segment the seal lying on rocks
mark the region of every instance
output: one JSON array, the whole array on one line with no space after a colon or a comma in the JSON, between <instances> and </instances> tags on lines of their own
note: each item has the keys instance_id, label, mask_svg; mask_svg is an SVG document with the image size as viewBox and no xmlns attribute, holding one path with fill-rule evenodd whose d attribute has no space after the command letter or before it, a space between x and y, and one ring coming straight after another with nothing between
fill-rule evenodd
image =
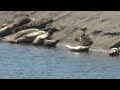
<instances>
[{"instance_id":1,"label":"seal lying on rocks","mask_svg":"<svg viewBox=\"0 0 120 90\"><path fill-rule=\"evenodd\" d=\"M59 41L61 40L49 40L45 39L44 41L44 45L47 47L55 47L57 43L61 42Z\"/></svg>"},{"instance_id":2,"label":"seal lying on rocks","mask_svg":"<svg viewBox=\"0 0 120 90\"><path fill-rule=\"evenodd\" d=\"M39 29L32 28L30 29L26 29L18 32L14 34L9 35L2 38L1 41L5 42L9 42L13 43L17 41L14 40L16 40L20 37L27 34L34 32L39 31Z\"/></svg>"},{"instance_id":3,"label":"seal lying on rocks","mask_svg":"<svg viewBox=\"0 0 120 90\"><path fill-rule=\"evenodd\" d=\"M37 36L33 42L31 42L35 45L39 45L42 41L43 43L43 40L48 39L50 39L53 33L53 31L49 30L47 33Z\"/></svg>"},{"instance_id":4,"label":"seal lying on rocks","mask_svg":"<svg viewBox=\"0 0 120 90\"><path fill-rule=\"evenodd\" d=\"M24 29L35 28L42 29L46 27L46 25L53 22L53 19L49 18L48 19L44 19L36 21L37 20L32 20L32 21L23 25L19 26L13 29L15 30L12 31L17 32Z\"/></svg>"},{"instance_id":5,"label":"seal lying on rocks","mask_svg":"<svg viewBox=\"0 0 120 90\"><path fill-rule=\"evenodd\" d=\"M93 43L92 39L90 37L86 36L81 36L80 38L80 42L81 46L91 46Z\"/></svg>"},{"instance_id":6,"label":"seal lying on rocks","mask_svg":"<svg viewBox=\"0 0 120 90\"><path fill-rule=\"evenodd\" d=\"M109 56L118 56L120 51L119 48L112 48L109 53Z\"/></svg>"},{"instance_id":7,"label":"seal lying on rocks","mask_svg":"<svg viewBox=\"0 0 120 90\"><path fill-rule=\"evenodd\" d=\"M81 30L79 30L75 32L73 37L75 41L79 41L81 36L85 36L85 33Z\"/></svg>"},{"instance_id":8,"label":"seal lying on rocks","mask_svg":"<svg viewBox=\"0 0 120 90\"><path fill-rule=\"evenodd\" d=\"M39 31L39 29L33 28L29 29L22 30L16 33L3 37L3 38L7 39L5 38L11 38L16 39L26 34L28 34L34 32Z\"/></svg>"},{"instance_id":9,"label":"seal lying on rocks","mask_svg":"<svg viewBox=\"0 0 120 90\"><path fill-rule=\"evenodd\" d=\"M29 17L25 16L26 17L22 17L15 22L11 24L7 25L4 27L0 29L0 36L2 36L3 37L11 34L15 32L13 31L14 29L15 28L26 23L30 22L31 20L30 21Z\"/></svg>"},{"instance_id":10,"label":"seal lying on rocks","mask_svg":"<svg viewBox=\"0 0 120 90\"><path fill-rule=\"evenodd\" d=\"M66 45L67 48L72 51L83 52L88 52L89 50L89 46L77 46L73 47L69 45Z\"/></svg>"},{"instance_id":11,"label":"seal lying on rocks","mask_svg":"<svg viewBox=\"0 0 120 90\"><path fill-rule=\"evenodd\" d=\"M33 32L25 35L21 37L16 40L16 43L32 43L33 40L38 36L42 34L48 33L45 31L35 31L37 32Z\"/></svg>"}]
</instances>

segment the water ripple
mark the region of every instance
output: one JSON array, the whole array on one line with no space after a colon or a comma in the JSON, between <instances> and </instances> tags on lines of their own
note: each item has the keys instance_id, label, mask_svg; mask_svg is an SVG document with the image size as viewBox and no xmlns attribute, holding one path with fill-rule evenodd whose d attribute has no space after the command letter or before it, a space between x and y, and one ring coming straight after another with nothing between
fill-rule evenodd
<instances>
[{"instance_id":1,"label":"water ripple","mask_svg":"<svg viewBox=\"0 0 120 90\"><path fill-rule=\"evenodd\" d=\"M82 53L70 52L67 48L60 46L55 47L57 48L53 48L37 47L30 45L20 45L16 44L0 43L0 78L3 79L27 79L84 79L82 78L86 79L90 78L94 79L109 78L113 79L120 78L120 59L119 61L120 56L116 57L109 57L107 53L104 53L104 51L97 52L94 50L92 50L88 53Z\"/></svg>"}]
</instances>

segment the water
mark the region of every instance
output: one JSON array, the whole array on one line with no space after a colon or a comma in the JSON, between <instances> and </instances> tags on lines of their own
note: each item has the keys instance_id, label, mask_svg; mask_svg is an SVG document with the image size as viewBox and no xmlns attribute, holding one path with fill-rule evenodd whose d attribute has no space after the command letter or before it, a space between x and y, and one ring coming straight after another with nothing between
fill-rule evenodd
<instances>
[{"instance_id":1,"label":"water","mask_svg":"<svg viewBox=\"0 0 120 90\"><path fill-rule=\"evenodd\" d=\"M0 43L0 79L120 79L120 56L116 57L109 57L107 53L100 51L91 51L88 53L77 53L68 51L68 49L64 47L60 46L57 46L57 48L53 48L37 47L29 45L23 45L4 43Z\"/></svg>"}]
</instances>

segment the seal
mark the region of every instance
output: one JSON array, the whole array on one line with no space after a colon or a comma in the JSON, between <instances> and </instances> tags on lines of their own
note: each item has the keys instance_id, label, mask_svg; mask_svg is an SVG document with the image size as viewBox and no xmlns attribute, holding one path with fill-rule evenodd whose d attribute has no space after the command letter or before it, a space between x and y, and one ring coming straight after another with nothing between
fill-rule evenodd
<instances>
[{"instance_id":1,"label":"seal","mask_svg":"<svg viewBox=\"0 0 120 90\"><path fill-rule=\"evenodd\" d=\"M89 46L73 46L75 47L68 45L65 46L71 51L84 52L88 52L89 50Z\"/></svg>"},{"instance_id":2,"label":"seal","mask_svg":"<svg viewBox=\"0 0 120 90\"><path fill-rule=\"evenodd\" d=\"M109 56L118 56L120 51L119 48L112 48L111 50L110 48Z\"/></svg>"},{"instance_id":3,"label":"seal","mask_svg":"<svg viewBox=\"0 0 120 90\"><path fill-rule=\"evenodd\" d=\"M3 37L5 39L11 38L12 39L16 39L26 34L28 34L34 32L39 31L39 29L33 28L29 29L22 30L16 33Z\"/></svg>"},{"instance_id":4,"label":"seal","mask_svg":"<svg viewBox=\"0 0 120 90\"><path fill-rule=\"evenodd\" d=\"M47 47L55 47L57 44L58 42L59 44L60 40L49 40L45 39L44 41L44 45Z\"/></svg>"},{"instance_id":5,"label":"seal","mask_svg":"<svg viewBox=\"0 0 120 90\"><path fill-rule=\"evenodd\" d=\"M42 40L49 39L50 39L53 33L52 29L51 31L50 29L47 33L37 36L32 43L35 45L40 45L38 44L44 41Z\"/></svg>"},{"instance_id":6,"label":"seal","mask_svg":"<svg viewBox=\"0 0 120 90\"><path fill-rule=\"evenodd\" d=\"M35 38L40 35L47 33L46 31L37 31L24 35L16 40L16 43L32 43Z\"/></svg>"},{"instance_id":7,"label":"seal","mask_svg":"<svg viewBox=\"0 0 120 90\"><path fill-rule=\"evenodd\" d=\"M14 28L15 28L22 25L31 21L29 18L30 17L25 16L27 17L22 17L15 22L12 23L7 25L4 27L0 29L0 36L3 37L14 33Z\"/></svg>"},{"instance_id":8,"label":"seal","mask_svg":"<svg viewBox=\"0 0 120 90\"><path fill-rule=\"evenodd\" d=\"M20 25L13 29L15 30L12 31L17 32L24 29L35 28L42 29L46 27L46 25L53 22L53 19L49 18L47 19L43 18L45 19L37 20L32 19L30 22L23 25Z\"/></svg>"},{"instance_id":9,"label":"seal","mask_svg":"<svg viewBox=\"0 0 120 90\"><path fill-rule=\"evenodd\" d=\"M80 40L80 45L83 46L91 46L93 43L92 39L90 37L86 36L81 36L79 42Z\"/></svg>"},{"instance_id":10,"label":"seal","mask_svg":"<svg viewBox=\"0 0 120 90\"><path fill-rule=\"evenodd\" d=\"M80 30L79 30L75 32L73 37L75 41L79 41L81 36L85 36L85 35L84 31Z\"/></svg>"}]
</instances>

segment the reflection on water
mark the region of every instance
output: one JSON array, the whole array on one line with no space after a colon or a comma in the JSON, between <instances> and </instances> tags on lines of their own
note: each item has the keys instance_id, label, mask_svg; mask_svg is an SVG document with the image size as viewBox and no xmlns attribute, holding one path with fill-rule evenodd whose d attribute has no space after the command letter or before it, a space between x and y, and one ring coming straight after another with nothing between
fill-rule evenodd
<instances>
[{"instance_id":1,"label":"reflection on water","mask_svg":"<svg viewBox=\"0 0 120 90\"><path fill-rule=\"evenodd\" d=\"M57 46L56 48L34 47L36 46L27 45L23 45L4 43L0 43L0 77L1 79L5 78L20 79L18 78L27 79L71 79L89 79L87 78L94 79L107 78L111 79L120 78L120 59L119 61L120 56L116 57L109 57L107 53L103 51L98 51L92 50L91 49L89 53L81 53L71 52L66 48L61 46Z\"/></svg>"}]
</instances>

